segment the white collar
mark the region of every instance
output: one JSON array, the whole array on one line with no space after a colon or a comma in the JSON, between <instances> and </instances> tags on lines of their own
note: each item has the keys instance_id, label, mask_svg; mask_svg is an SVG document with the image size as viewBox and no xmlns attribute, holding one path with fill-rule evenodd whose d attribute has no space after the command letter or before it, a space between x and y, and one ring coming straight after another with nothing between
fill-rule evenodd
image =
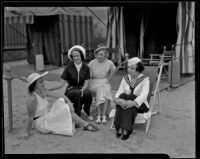
<instances>
[{"instance_id":1,"label":"white collar","mask_svg":"<svg viewBox=\"0 0 200 159\"><path fill-rule=\"evenodd\" d=\"M75 63L74 62L76 69L77 67L77 69L79 73L81 66L82 68L82 61L79 65Z\"/></svg>"}]
</instances>

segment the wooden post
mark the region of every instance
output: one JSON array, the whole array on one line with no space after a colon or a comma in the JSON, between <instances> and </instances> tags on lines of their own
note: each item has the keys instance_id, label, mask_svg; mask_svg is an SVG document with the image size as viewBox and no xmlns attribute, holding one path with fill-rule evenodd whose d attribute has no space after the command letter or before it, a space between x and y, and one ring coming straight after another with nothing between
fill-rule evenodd
<instances>
[{"instance_id":1,"label":"wooden post","mask_svg":"<svg viewBox=\"0 0 200 159\"><path fill-rule=\"evenodd\" d=\"M8 75L4 78L7 80L8 98L8 111L9 125L9 131L7 131L12 133L13 131L13 125L12 110L12 78L11 69L12 68L8 67L7 68Z\"/></svg>"},{"instance_id":2,"label":"wooden post","mask_svg":"<svg viewBox=\"0 0 200 159\"><path fill-rule=\"evenodd\" d=\"M125 53L124 57L125 55L125 61L126 61L124 65L124 70L127 70L128 66L128 64L129 54L127 53Z\"/></svg>"}]
</instances>

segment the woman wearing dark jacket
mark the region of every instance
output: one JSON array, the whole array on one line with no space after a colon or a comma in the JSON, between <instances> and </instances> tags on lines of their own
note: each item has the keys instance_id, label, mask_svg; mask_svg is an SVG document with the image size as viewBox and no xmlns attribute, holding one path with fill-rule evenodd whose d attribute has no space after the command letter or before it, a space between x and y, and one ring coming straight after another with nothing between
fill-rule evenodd
<instances>
[{"instance_id":1,"label":"woman wearing dark jacket","mask_svg":"<svg viewBox=\"0 0 200 159\"><path fill-rule=\"evenodd\" d=\"M88 116L88 120L93 120L93 118L90 114L90 108L92 101L92 97L90 92L88 88L88 81L90 78L90 71L88 66L83 62L85 58L86 55L85 50L82 46L78 45L74 45L68 52L68 57L71 61L64 69L63 74L62 72L61 78L60 85L56 87L49 89L52 90L58 89L62 87L67 83L68 84L66 89L65 94L70 100L74 105L75 112L78 116L82 116L81 115L82 106L84 105L84 110Z\"/></svg>"}]
</instances>

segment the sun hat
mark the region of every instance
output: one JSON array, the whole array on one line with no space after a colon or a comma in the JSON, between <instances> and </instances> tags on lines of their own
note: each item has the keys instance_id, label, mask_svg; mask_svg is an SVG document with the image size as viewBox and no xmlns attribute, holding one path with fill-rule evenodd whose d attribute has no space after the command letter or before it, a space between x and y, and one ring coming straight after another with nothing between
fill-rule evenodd
<instances>
[{"instance_id":1,"label":"sun hat","mask_svg":"<svg viewBox=\"0 0 200 159\"><path fill-rule=\"evenodd\" d=\"M86 52L85 54L85 50L82 46L78 45L74 45L76 46L71 47L68 52L68 57L71 61L72 60L71 55L72 51L77 50L81 51L83 54L85 60Z\"/></svg>"},{"instance_id":2,"label":"sun hat","mask_svg":"<svg viewBox=\"0 0 200 159\"><path fill-rule=\"evenodd\" d=\"M139 62L141 62L141 60L137 57L135 57L128 60L128 66L136 64Z\"/></svg>"},{"instance_id":3,"label":"sun hat","mask_svg":"<svg viewBox=\"0 0 200 159\"><path fill-rule=\"evenodd\" d=\"M47 73L48 75L48 71L47 71L42 74L35 73L31 73L27 78L27 79L28 85L27 83L28 87L33 83L33 82L42 77L46 75Z\"/></svg>"},{"instance_id":4,"label":"sun hat","mask_svg":"<svg viewBox=\"0 0 200 159\"><path fill-rule=\"evenodd\" d=\"M94 52L94 54L96 54L100 51L103 50L107 51L106 47L105 46L101 46L97 48Z\"/></svg>"}]
</instances>

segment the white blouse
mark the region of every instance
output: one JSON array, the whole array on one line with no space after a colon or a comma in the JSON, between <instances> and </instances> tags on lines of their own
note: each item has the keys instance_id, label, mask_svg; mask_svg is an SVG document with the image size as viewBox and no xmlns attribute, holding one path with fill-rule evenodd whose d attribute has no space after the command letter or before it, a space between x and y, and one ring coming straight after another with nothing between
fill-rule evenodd
<instances>
[{"instance_id":1,"label":"white blouse","mask_svg":"<svg viewBox=\"0 0 200 159\"><path fill-rule=\"evenodd\" d=\"M133 94L137 96L135 100L137 103L139 107L142 103L145 103L148 108L149 108L149 103L148 105L147 99L149 91L149 77L146 78L135 87ZM131 90L129 85L124 78L123 78L117 91L115 95L115 98L119 98L119 96L121 93L125 93L127 94L131 93ZM131 82L131 77L128 73L128 77ZM141 74L137 77L139 78L144 75L142 74Z\"/></svg>"}]
</instances>

